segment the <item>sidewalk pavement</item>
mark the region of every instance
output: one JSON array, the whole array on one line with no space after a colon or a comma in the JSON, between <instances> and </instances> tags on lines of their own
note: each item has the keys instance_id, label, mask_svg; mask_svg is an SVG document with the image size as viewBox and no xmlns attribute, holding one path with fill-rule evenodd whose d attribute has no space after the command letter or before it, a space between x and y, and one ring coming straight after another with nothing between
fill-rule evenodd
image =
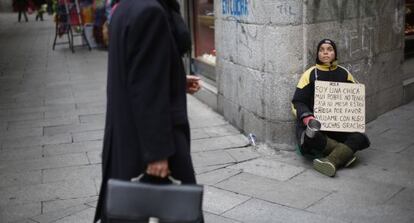
<instances>
[{"instance_id":1,"label":"sidewalk pavement","mask_svg":"<svg viewBox=\"0 0 414 223\"><path fill-rule=\"evenodd\" d=\"M0 222L37 223L53 222L90 223L93 218L101 176L100 157L104 124L107 52L95 49L90 52L85 48L78 48L73 55L67 46L57 46L56 50L52 51L54 28L51 17L47 17L45 22L35 22L32 14L29 23L17 23L17 14L0 14ZM205 185L204 207L206 223L261 222L414 222L414 102L407 104L385 114L368 124L368 131L372 144L371 148L358 153L359 161L354 167L340 170L335 178L326 177L314 171L310 162L293 152L267 148L266 144L250 147L247 139L220 116L193 97L188 96L192 139L192 155L197 175L198 182Z\"/></svg>"}]
</instances>

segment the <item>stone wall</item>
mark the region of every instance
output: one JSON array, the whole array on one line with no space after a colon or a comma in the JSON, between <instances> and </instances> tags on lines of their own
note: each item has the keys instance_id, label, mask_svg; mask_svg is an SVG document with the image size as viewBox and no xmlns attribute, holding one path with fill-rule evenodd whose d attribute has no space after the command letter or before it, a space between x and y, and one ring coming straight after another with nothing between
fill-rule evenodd
<instances>
[{"instance_id":1,"label":"stone wall","mask_svg":"<svg viewBox=\"0 0 414 223\"><path fill-rule=\"evenodd\" d=\"M403 99L402 74L401 66L403 61L404 31L404 0L264 0L260 1L242 0L216 0L216 31L218 102L218 110L233 124L248 133L252 132L262 141L269 143L278 149L293 149L295 144L294 133L294 119L290 110L290 102L298 80L304 70L315 63L316 43L323 38L333 39L338 45L338 57L341 64L349 69L360 82L366 84L367 102L367 120L373 120L379 115L400 105Z\"/></svg>"}]
</instances>

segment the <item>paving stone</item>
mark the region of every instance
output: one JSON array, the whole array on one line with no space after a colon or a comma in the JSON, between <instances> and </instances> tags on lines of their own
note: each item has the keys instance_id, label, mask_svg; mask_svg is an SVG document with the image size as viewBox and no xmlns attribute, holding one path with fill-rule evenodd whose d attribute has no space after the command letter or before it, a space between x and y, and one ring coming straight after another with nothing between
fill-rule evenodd
<instances>
[{"instance_id":1,"label":"paving stone","mask_svg":"<svg viewBox=\"0 0 414 223\"><path fill-rule=\"evenodd\" d=\"M214 185L231 177L240 173L241 173L241 171L227 168L223 168L215 170L209 172L203 173L196 176L197 181L199 184L210 185Z\"/></svg>"},{"instance_id":2,"label":"paving stone","mask_svg":"<svg viewBox=\"0 0 414 223\"><path fill-rule=\"evenodd\" d=\"M20 173L9 173L1 174L0 177L1 181L0 182L0 188L9 187L22 186L40 184L42 183L42 174L40 170L35 170L37 171L32 171Z\"/></svg>"},{"instance_id":3,"label":"paving stone","mask_svg":"<svg viewBox=\"0 0 414 223\"><path fill-rule=\"evenodd\" d=\"M353 194L359 191L364 193L359 193L360 197L365 197L368 199L375 199L379 202L384 202L389 199L395 194L403 188L398 185L381 183L369 180L369 179L354 178L342 176L340 172L333 178L327 177L313 170L308 170L290 180L291 183L297 185L302 185L311 188L334 192L339 192L345 194ZM345 169L341 171L348 171Z\"/></svg>"},{"instance_id":4,"label":"paving stone","mask_svg":"<svg viewBox=\"0 0 414 223\"><path fill-rule=\"evenodd\" d=\"M106 101L106 94L100 94L102 95L93 96L81 97L75 98L75 102L78 103L87 103L98 102L105 103Z\"/></svg>"},{"instance_id":5,"label":"paving stone","mask_svg":"<svg viewBox=\"0 0 414 223\"><path fill-rule=\"evenodd\" d=\"M200 117L201 118L194 117L190 115L189 119L191 128L199 128L215 126L219 126L228 124L227 120L226 122L222 117L216 118L218 117L206 117L208 118Z\"/></svg>"},{"instance_id":6,"label":"paving stone","mask_svg":"<svg viewBox=\"0 0 414 223\"><path fill-rule=\"evenodd\" d=\"M102 114L106 112L106 103L102 102L97 103L95 102L91 102L89 103L77 103L76 105L76 109L79 114Z\"/></svg>"},{"instance_id":7,"label":"paving stone","mask_svg":"<svg viewBox=\"0 0 414 223\"><path fill-rule=\"evenodd\" d=\"M329 194L330 193L317 189L308 188L307 185L302 185L298 186L288 182L283 182L263 177L256 176L251 174L242 173L219 183L214 186L216 187L230 191L272 202L286 206L303 209L309 206Z\"/></svg>"},{"instance_id":8,"label":"paving stone","mask_svg":"<svg viewBox=\"0 0 414 223\"><path fill-rule=\"evenodd\" d=\"M372 149L367 149L357 153L357 155L363 163L369 163L369 165L377 166L378 168L383 169L390 170L396 172L400 171L407 172L414 172L414 165L412 165L412 157L405 156L404 154L390 153Z\"/></svg>"},{"instance_id":9,"label":"paving stone","mask_svg":"<svg viewBox=\"0 0 414 223\"><path fill-rule=\"evenodd\" d=\"M33 101L19 102L15 102L4 104L0 104L0 109L18 109L34 107L39 107L44 105L43 100L34 100L36 101L31 100Z\"/></svg>"},{"instance_id":10,"label":"paving stone","mask_svg":"<svg viewBox=\"0 0 414 223\"><path fill-rule=\"evenodd\" d=\"M25 218L31 217L37 215L41 213L41 202L37 202L33 203L30 203L18 205L9 206L5 207L4 206L0 207L0 222L5 222L3 223L9 222L13 222L21 220Z\"/></svg>"},{"instance_id":11,"label":"paving stone","mask_svg":"<svg viewBox=\"0 0 414 223\"><path fill-rule=\"evenodd\" d=\"M77 198L89 196L93 196L97 195L97 192L93 182L93 180L84 179L80 180L63 181L43 184L32 185L17 187L13 187L3 188L0 192L0 206L10 205L21 204L32 202L48 201L49 200L62 199Z\"/></svg>"},{"instance_id":12,"label":"paving stone","mask_svg":"<svg viewBox=\"0 0 414 223\"><path fill-rule=\"evenodd\" d=\"M347 221L342 221L340 220L319 215L308 212L290 208L280 205L256 199L252 199L229 211L222 216L238 220L242 222L269 223L269 222L276 223L287 223L285 222L293 223L297 222L298 223L302 222L311 223L327 222L332 223L344 223Z\"/></svg>"},{"instance_id":13,"label":"paving stone","mask_svg":"<svg viewBox=\"0 0 414 223\"><path fill-rule=\"evenodd\" d=\"M93 200L92 198L91 201L86 202L86 206L87 205L90 207L92 207L96 209L99 197L100 196L96 196ZM99 194L99 189L97 189L97 190Z\"/></svg>"},{"instance_id":14,"label":"paving stone","mask_svg":"<svg viewBox=\"0 0 414 223\"><path fill-rule=\"evenodd\" d=\"M404 150L403 151L402 150L400 154L406 157L414 157L414 145L412 145L410 146Z\"/></svg>"},{"instance_id":15,"label":"paving stone","mask_svg":"<svg viewBox=\"0 0 414 223\"><path fill-rule=\"evenodd\" d=\"M376 137L371 139L371 148L376 150L380 150L388 152L400 152L406 149L410 146L414 144L414 137L412 137L411 133L410 135L396 130L390 130L381 134Z\"/></svg>"},{"instance_id":16,"label":"paving stone","mask_svg":"<svg viewBox=\"0 0 414 223\"><path fill-rule=\"evenodd\" d=\"M391 205L397 207L397 208L406 209L414 211L414 187L412 188L404 188L403 190L399 192L393 197L388 201L386 203L387 205Z\"/></svg>"},{"instance_id":17,"label":"paving stone","mask_svg":"<svg viewBox=\"0 0 414 223\"><path fill-rule=\"evenodd\" d=\"M81 91L74 91L74 97L76 98L93 97L101 97L102 95L106 96L106 89L101 86L101 89L85 89Z\"/></svg>"},{"instance_id":18,"label":"paving stone","mask_svg":"<svg viewBox=\"0 0 414 223\"><path fill-rule=\"evenodd\" d=\"M360 179L368 179L374 182L389 184L399 185L405 187L409 187L414 188L414 172L402 170L392 170L371 164L370 160L366 160L365 163L358 162L350 168L340 172L340 176L355 178L355 180Z\"/></svg>"},{"instance_id":19,"label":"paving stone","mask_svg":"<svg viewBox=\"0 0 414 223\"><path fill-rule=\"evenodd\" d=\"M60 221L65 218L69 216L69 217L76 214L88 209L90 209L88 206L84 205L76 205L78 206L73 206L68 208L57 211L55 211L36 216L31 218L37 222L42 223L50 223ZM89 220L89 222L94 218L88 218L83 220ZM80 222L78 221L71 221L74 222Z\"/></svg>"},{"instance_id":20,"label":"paving stone","mask_svg":"<svg viewBox=\"0 0 414 223\"><path fill-rule=\"evenodd\" d=\"M73 104L63 104L61 105L57 105L37 106L22 108L18 108L9 110L10 113L23 114L27 113L44 112L46 118L46 113L52 112L50 113L57 112L68 111L75 110L75 105Z\"/></svg>"},{"instance_id":21,"label":"paving stone","mask_svg":"<svg viewBox=\"0 0 414 223\"><path fill-rule=\"evenodd\" d=\"M74 104L76 103L75 99L71 96L70 97L56 98L49 99L45 99L45 105L51 105L68 104Z\"/></svg>"},{"instance_id":22,"label":"paving stone","mask_svg":"<svg viewBox=\"0 0 414 223\"><path fill-rule=\"evenodd\" d=\"M2 132L7 131L7 127L8 123L6 122L0 122L0 132Z\"/></svg>"},{"instance_id":23,"label":"paving stone","mask_svg":"<svg viewBox=\"0 0 414 223\"><path fill-rule=\"evenodd\" d=\"M55 168L65 167L70 166L83 165L90 164L85 154L67 154L69 155L64 155L49 157L45 157L38 159L19 161L2 161L0 164L0 174L9 173L16 173L37 170Z\"/></svg>"},{"instance_id":24,"label":"paving stone","mask_svg":"<svg viewBox=\"0 0 414 223\"><path fill-rule=\"evenodd\" d=\"M231 169L240 170L243 172L274 179L281 181L285 181L299 174L305 170L301 167L299 167L288 164L274 160L268 159L259 158L257 159L251 160L227 167Z\"/></svg>"},{"instance_id":25,"label":"paving stone","mask_svg":"<svg viewBox=\"0 0 414 223\"><path fill-rule=\"evenodd\" d=\"M9 122L8 127L8 129L31 128L34 127L44 127L53 126L66 125L75 124L79 123L79 119L76 117L69 117L67 118L54 118L41 120L21 121L13 121Z\"/></svg>"},{"instance_id":26,"label":"paving stone","mask_svg":"<svg viewBox=\"0 0 414 223\"><path fill-rule=\"evenodd\" d=\"M209 138L211 137L207 134L203 128L200 128L196 129L191 129L191 134L190 132L191 140L203 139L205 138Z\"/></svg>"},{"instance_id":27,"label":"paving stone","mask_svg":"<svg viewBox=\"0 0 414 223\"><path fill-rule=\"evenodd\" d=\"M228 136L232 135L236 135L240 134L240 132L229 124L224 124L226 125L221 125L217 126L200 128L193 128L191 129L191 133L192 139L198 139L216 137Z\"/></svg>"},{"instance_id":28,"label":"paving stone","mask_svg":"<svg viewBox=\"0 0 414 223\"><path fill-rule=\"evenodd\" d=\"M3 149L16 148L22 147L39 146L53 144L68 143L72 142L72 138L70 135L64 134L60 134L62 135L46 136L40 136L26 137L19 140L13 140L9 139L3 141L2 146Z\"/></svg>"},{"instance_id":29,"label":"paving stone","mask_svg":"<svg viewBox=\"0 0 414 223\"><path fill-rule=\"evenodd\" d=\"M95 212L95 209L93 208L87 208L87 209L69 216L63 218L56 221L56 223L74 223L72 222L81 223L90 223L92 219L93 220Z\"/></svg>"},{"instance_id":30,"label":"paving stone","mask_svg":"<svg viewBox=\"0 0 414 223\"><path fill-rule=\"evenodd\" d=\"M294 151L290 151L276 150L267 145L263 144L258 144L260 145L256 146L256 150L261 156L270 157L273 159L296 166L301 167L308 169L312 168L312 160L308 159Z\"/></svg>"},{"instance_id":31,"label":"paving stone","mask_svg":"<svg viewBox=\"0 0 414 223\"><path fill-rule=\"evenodd\" d=\"M46 127L44 129L44 135L49 136L58 134L77 133L85 132L95 130L103 130L104 128L104 123L90 123L86 124L77 124L65 125Z\"/></svg>"},{"instance_id":32,"label":"paving stone","mask_svg":"<svg viewBox=\"0 0 414 223\"><path fill-rule=\"evenodd\" d=\"M402 205L395 206L379 204L377 200L373 199L369 199L359 194L352 195L348 194L334 193L319 202L308 209L311 212L342 219L349 222L411 222L414 218L414 212L401 207Z\"/></svg>"},{"instance_id":33,"label":"paving stone","mask_svg":"<svg viewBox=\"0 0 414 223\"><path fill-rule=\"evenodd\" d=\"M81 115L79 116L80 120L80 123L105 123L105 114L93 114L91 115Z\"/></svg>"},{"instance_id":34,"label":"paving stone","mask_svg":"<svg viewBox=\"0 0 414 223\"><path fill-rule=\"evenodd\" d=\"M23 219L25 220L14 222L15 223L39 223L32 220L28 219Z\"/></svg>"},{"instance_id":35,"label":"paving stone","mask_svg":"<svg viewBox=\"0 0 414 223\"><path fill-rule=\"evenodd\" d=\"M37 112L35 113L14 114L9 114L0 116L0 121L18 121L35 120L42 119L44 116L45 115L41 112Z\"/></svg>"},{"instance_id":36,"label":"paving stone","mask_svg":"<svg viewBox=\"0 0 414 223\"><path fill-rule=\"evenodd\" d=\"M96 178L95 180L94 178L94 185L96 189L98 192L99 194L101 187L102 179L100 179Z\"/></svg>"},{"instance_id":37,"label":"paving stone","mask_svg":"<svg viewBox=\"0 0 414 223\"><path fill-rule=\"evenodd\" d=\"M44 114L44 118L46 119L50 119L63 118L61 119L70 118L75 118L79 116L79 112L78 114L75 109L70 109L72 110L67 110L59 111L61 110L55 111L45 111Z\"/></svg>"},{"instance_id":38,"label":"paving stone","mask_svg":"<svg viewBox=\"0 0 414 223\"><path fill-rule=\"evenodd\" d=\"M73 180L82 179L90 179L101 178L101 169L102 169L101 165L97 164L96 164L91 165L77 166L58 168L50 169L46 169L42 171L43 175L43 182L45 183L61 181Z\"/></svg>"},{"instance_id":39,"label":"paving stone","mask_svg":"<svg viewBox=\"0 0 414 223\"><path fill-rule=\"evenodd\" d=\"M96 202L98 198L98 196L91 196L89 197L84 197L71 199L67 199L63 200L64 199L59 199L47 201L43 201L42 203L42 207L43 213L47 213L58 212L75 206L79 206L86 205L91 202Z\"/></svg>"},{"instance_id":40,"label":"paving stone","mask_svg":"<svg viewBox=\"0 0 414 223\"><path fill-rule=\"evenodd\" d=\"M9 140L13 139L17 140L17 139L25 137L38 136L42 136L43 134L43 128L39 127L40 128L17 129L7 131L5 128L4 131L1 131L0 129L0 140L2 140L9 139Z\"/></svg>"},{"instance_id":41,"label":"paving stone","mask_svg":"<svg viewBox=\"0 0 414 223\"><path fill-rule=\"evenodd\" d=\"M236 161L237 162L242 162L248 160L249 160L260 157L261 155L250 147L244 147L242 148L229 149L225 151L230 154Z\"/></svg>"},{"instance_id":42,"label":"paving stone","mask_svg":"<svg viewBox=\"0 0 414 223\"><path fill-rule=\"evenodd\" d=\"M39 145L39 147L24 147L18 148L6 149L0 150L0 161L22 160L42 158L42 149Z\"/></svg>"},{"instance_id":43,"label":"paving stone","mask_svg":"<svg viewBox=\"0 0 414 223\"><path fill-rule=\"evenodd\" d=\"M242 147L247 145L248 143L247 139L242 135L236 135L234 136L228 136L211 138L195 140L192 140L191 143L192 152L205 151L224 149L231 148Z\"/></svg>"},{"instance_id":44,"label":"paving stone","mask_svg":"<svg viewBox=\"0 0 414 223\"><path fill-rule=\"evenodd\" d=\"M199 166L214 166L224 164L235 163L235 160L227 153L223 151L208 151L210 152L206 152L192 153L192 158L194 166L198 167Z\"/></svg>"},{"instance_id":45,"label":"paving stone","mask_svg":"<svg viewBox=\"0 0 414 223\"><path fill-rule=\"evenodd\" d=\"M196 166L195 164L194 168L196 175L201 174L209 172L220 169L224 168L233 164L234 163L229 163L227 164L223 164L207 166Z\"/></svg>"},{"instance_id":46,"label":"paving stone","mask_svg":"<svg viewBox=\"0 0 414 223\"><path fill-rule=\"evenodd\" d=\"M208 186L204 186L203 206L203 210L216 214L220 215L229 210L233 208L250 199L250 197L223 190L216 188Z\"/></svg>"},{"instance_id":47,"label":"paving stone","mask_svg":"<svg viewBox=\"0 0 414 223\"><path fill-rule=\"evenodd\" d=\"M102 153L102 151L89 151L88 153L87 151L87 156L90 163L91 164L98 164L102 163L102 157L101 159Z\"/></svg>"},{"instance_id":48,"label":"paving stone","mask_svg":"<svg viewBox=\"0 0 414 223\"><path fill-rule=\"evenodd\" d=\"M227 218L214 214L204 211L204 221L207 223L240 223L240 221L238 221L231 219Z\"/></svg>"},{"instance_id":49,"label":"paving stone","mask_svg":"<svg viewBox=\"0 0 414 223\"><path fill-rule=\"evenodd\" d=\"M102 151L102 141L89 141L85 142L72 143L64 144L60 144L48 145L44 146L43 153L44 157L53 156L77 153L83 153L91 151Z\"/></svg>"},{"instance_id":50,"label":"paving stone","mask_svg":"<svg viewBox=\"0 0 414 223\"><path fill-rule=\"evenodd\" d=\"M92 131L87 131L79 133L72 133L73 139L74 142L91 141L99 140L103 140L103 136L104 132L103 130L96 130Z\"/></svg>"}]
</instances>

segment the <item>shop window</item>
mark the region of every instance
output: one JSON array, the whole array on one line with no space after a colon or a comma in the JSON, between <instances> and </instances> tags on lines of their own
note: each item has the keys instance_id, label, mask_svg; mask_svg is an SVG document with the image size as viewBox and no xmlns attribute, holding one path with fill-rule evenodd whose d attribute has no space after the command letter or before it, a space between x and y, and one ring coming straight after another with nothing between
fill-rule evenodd
<instances>
[{"instance_id":1,"label":"shop window","mask_svg":"<svg viewBox=\"0 0 414 223\"><path fill-rule=\"evenodd\" d=\"M216 62L216 53L214 39L215 39L214 28L214 0L194 0L193 9L193 23L194 45L194 58L199 62L215 66Z\"/></svg>"}]
</instances>

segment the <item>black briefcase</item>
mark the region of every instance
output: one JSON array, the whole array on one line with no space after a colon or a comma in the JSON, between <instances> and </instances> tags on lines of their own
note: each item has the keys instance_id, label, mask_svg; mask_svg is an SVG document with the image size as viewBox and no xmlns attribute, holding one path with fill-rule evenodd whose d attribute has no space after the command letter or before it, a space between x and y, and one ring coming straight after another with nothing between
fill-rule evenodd
<instances>
[{"instance_id":1,"label":"black briefcase","mask_svg":"<svg viewBox=\"0 0 414 223\"><path fill-rule=\"evenodd\" d=\"M173 184L162 185L139 182L139 178L136 182L110 179L107 186L105 206L105 213L107 222L114 223L146 223L150 222L169 223L198 223L203 221L202 212L202 206L203 186L199 185L178 185L176 180L172 179Z\"/></svg>"}]
</instances>

